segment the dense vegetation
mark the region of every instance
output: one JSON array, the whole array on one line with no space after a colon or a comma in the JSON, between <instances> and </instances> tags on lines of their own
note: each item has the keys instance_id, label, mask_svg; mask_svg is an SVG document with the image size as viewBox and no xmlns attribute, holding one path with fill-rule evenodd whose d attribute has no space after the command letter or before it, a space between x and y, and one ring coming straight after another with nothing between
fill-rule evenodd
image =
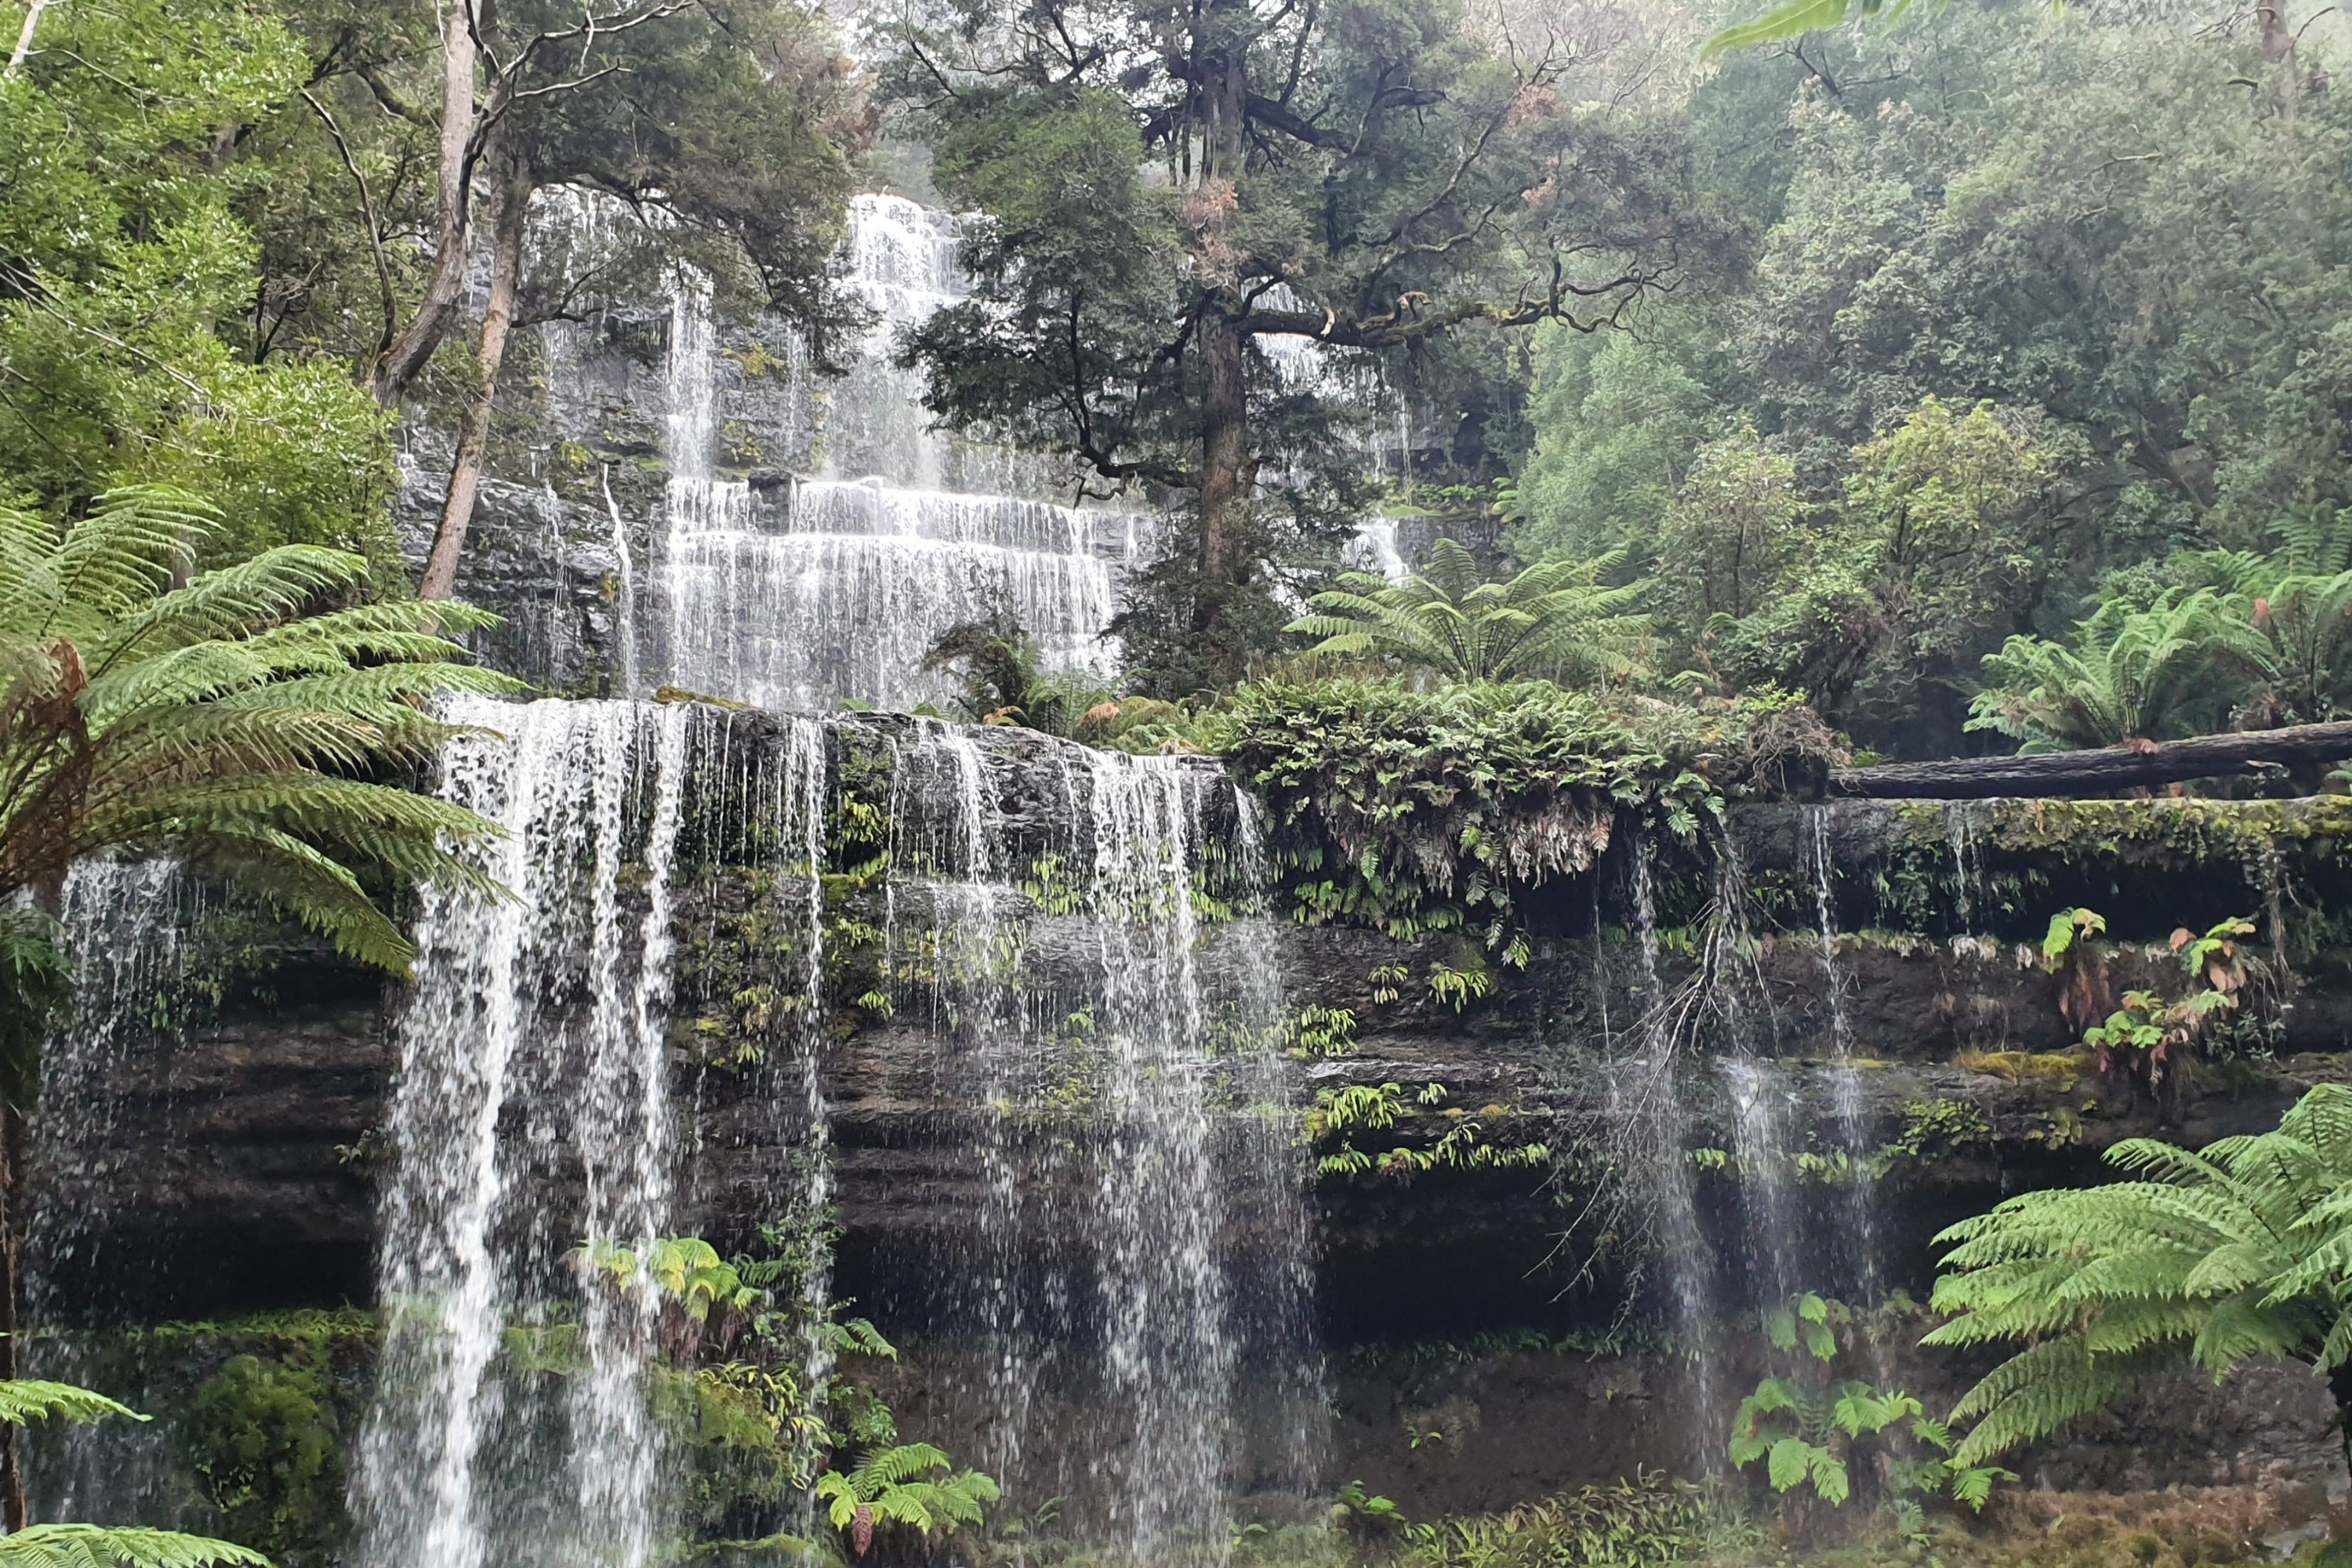
<instances>
[{"instance_id":1,"label":"dense vegetation","mask_svg":"<svg viewBox=\"0 0 2352 1568\"><path fill-rule=\"evenodd\" d=\"M533 395L508 361L536 323L620 320L679 275L706 280L722 313L775 318L822 374L862 323L833 262L850 192L892 183L968 211L971 294L894 344L946 426L1071 459L1083 494L1164 510L1166 549L1128 578L1115 677L1057 672L1009 615L959 626L929 650L971 718L1143 752L1215 752L1267 806L1283 915L1437 944L1412 1003L1462 1016L1600 907L1591 876L1627 835L1686 852L1665 935L1705 973L1759 962L1738 886L1694 870L1741 800L1819 796L1828 770L1861 759L2116 746L2343 719L2352 704L2352 102L2333 89L2343 18L2166 0L1898 6L1813 0L1758 20L1709 9L1377 0L918 4L866 15L856 40L801 0L22 0L1 10L0 378L0 1563L323 1563L338 1544L341 1410L373 1328L209 1367L187 1415L206 1504L244 1544L27 1520L16 1428L131 1412L95 1394L15 1378L25 1125L39 1112L40 1046L71 985L53 914L77 860L158 854L190 861L393 974L412 954L398 921L422 882L498 895L468 855L488 826L416 789L446 727L430 700L516 684L464 658L488 616L450 600L499 415ZM1913 1549L1985 1506L2008 1456L2162 1368L2305 1362L2352 1406L2352 1110L2323 1086L2269 1132L2191 1152L2141 1139L2110 1153L2134 1182L2022 1195L1951 1230L1929 1344L2023 1346L1942 1415L1868 1362L1871 1315L1808 1291L1764 1310L1723 1453L1783 1521L1866 1500ZM789 1289L824 1242L771 1228L737 1257L689 1237L580 1256L574 1287L653 1303L652 1402L687 1478L683 1524L703 1555L971 1556L1000 1500L994 1481L919 1440L836 1362L897 1355L863 1321L799 1315ZM2263 1054L2271 966L2344 935L2324 906L2289 941L2284 860L2334 877L2342 802L2263 816L2081 806L1989 819L2004 927L2035 925L2074 1049L2010 1068L2125 1083L2177 1129L2184 1076ZM1341 1491L1314 1551L1419 1564L1670 1563L1754 1551L1758 1531L1686 1489L1643 1477L1481 1518L1415 1522L1359 1485ZM1303 1112L1303 1139L1332 1186L1570 1171L1559 1141L1426 1086L1333 1082ZM2228 898L2153 958L2119 956L2092 909L2042 895L2179 856L2233 867ZM1889 851L1877 902L1943 934L1969 849L1940 817ZM1973 1106L1918 1104L1878 1173L1991 1138ZM1344 569L1349 532L1374 511L1406 523L1417 569L1394 581ZM446 465L431 531L394 525L402 432ZM1760 891L1835 963L1831 870ZM1345 1057L1355 1015L1318 1004L1285 1026L1297 1056ZM535 1377L579 1373L560 1314L503 1347ZM1820 1185L1860 1169L1808 1151ZM1670 1149L1719 1175L1724 1151Z\"/></svg>"}]
</instances>

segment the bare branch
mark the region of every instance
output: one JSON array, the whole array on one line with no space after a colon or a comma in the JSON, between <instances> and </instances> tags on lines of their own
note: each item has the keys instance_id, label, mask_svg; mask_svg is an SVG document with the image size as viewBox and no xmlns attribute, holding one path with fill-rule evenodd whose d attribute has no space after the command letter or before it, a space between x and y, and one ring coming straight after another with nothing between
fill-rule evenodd
<instances>
[{"instance_id":1,"label":"bare branch","mask_svg":"<svg viewBox=\"0 0 2352 1568\"><path fill-rule=\"evenodd\" d=\"M389 353L397 332L397 299L383 247L382 230L367 180L358 165L341 130L331 111L306 88L299 94L324 123L358 192L373 262L379 288L382 325L379 340L365 363L373 366Z\"/></svg>"}]
</instances>

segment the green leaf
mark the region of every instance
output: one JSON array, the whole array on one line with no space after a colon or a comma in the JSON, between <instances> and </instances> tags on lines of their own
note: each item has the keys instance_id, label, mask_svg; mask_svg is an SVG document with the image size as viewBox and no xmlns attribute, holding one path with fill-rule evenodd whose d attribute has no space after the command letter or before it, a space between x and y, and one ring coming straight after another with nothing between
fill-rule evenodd
<instances>
[{"instance_id":1,"label":"green leaf","mask_svg":"<svg viewBox=\"0 0 2352 1568\"><path fill-rule=\"evenodd\" d=\"M0 1422L21 1426L33 1420L58 1417L77 1425L116 1417L142 1422L152 1419L117 1402L85 1388L60 1383L37 1380L0 1381Z\"/></svg>"},{"instance_id":2,"label":"green leaf","mask_svg":"<svg viewBox=\"0 0 2352 1568\"><path fill-rule=\"evenodd\" d=\"M1774 1442L1769 1450L1768 1464L1768 1479L1775 1490L1785 1492L1804 1481L1822 1451L1797 1436L1786 1436Z\"/></svg>"},{"instance_id":3,"label":"green leaf","mask_svg":"<svg viewBox=\"0 0 2352 1568\"><path fill-rule=\"evenodd\" d=\"M0 1538L0 1564L12 1568L270 1568L269 1558L234 1543L167 1531L59 1523L37 1524Z\"/></svg>"}]
</instances>

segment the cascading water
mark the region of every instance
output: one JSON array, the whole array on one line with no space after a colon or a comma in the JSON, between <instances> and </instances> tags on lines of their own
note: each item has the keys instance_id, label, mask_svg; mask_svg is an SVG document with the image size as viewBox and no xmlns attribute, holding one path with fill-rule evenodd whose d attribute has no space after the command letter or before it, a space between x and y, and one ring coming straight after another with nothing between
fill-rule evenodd
<instances>
[{"instance_id":1,"label":"cascading water","mask_svg":"<svg viewBox=\"0 0 2352 1568\"><path fill-rule=\"evenodd\" d=\"M646 1563L656 1526L658 1452L643 1403L648 1307L581 1284L565 1258L577 1243L639 1247L661 1233L668 1214L673 1145L661 1017L667 988L668 872L680 812L687 710L612 703L457 703L449 716L488 731L454 740L443 757L441 795L498 821L508 836L487 852L485 868L514 893L510 900L429 891L418 925L417 977L400 1034L401 1066L387 1122L394 1155L382 1215L380 1286L389 1318L376 1399L356 1448L352 1492L357 1563L377 1568ZM526 1368L535 1356L560 1356L575 1326L583 1371L554 1406ZM553 1196L562 1166L582 1181L585 1204L574 1214ZM642 913L623 894L625 864L640 871Z\"/></svg>"},{"instance_id":2,"label":"cascading water","mask_svg":"<svg viewBox=\"0 0 2352 1568\"><path fill-rule=\"evenodd\" d=\"M1876 1186L1871 1168L1868 1113L1861 1071L1853 1062L1852 1032L1845 1006L1845 978L1840 964L1834 900L1834 867L1832 844L1834 806L1816 805L1806 811L1823 981L1830 1017L1832 1047L1831 1086L1832 1101L1846 1161L1841 1174L1846 1195L1853 1260L1848 1273L1864 1302L1874 1301L1880 1293Z\"/></svg>"},{"instance_id":3,"label":"cascading water","mask_svg":"<svg viewBox=\"0 0 2352 1568\"><path fill-rule=\"evenodd\" d=\"M1654 885L1654 846L1647 834L1636 831L1632 859L1632 890L1645 997L1637 1053L1629 1065L1616 1067L1607 1078L1608 1124L1622 1167L1633 1173L1631 1201L1647 1235L1649 1264L1663 1270L1673 1310L1675 1331L1693 1376L1695 1407L1711 1420L1715 1406L1714 1272L1707 1242L1699 1223L1688 1142L1689 1118L1677 1079L1678 1035L1661 975ZM1703 1445L1702 1451L1712 1468L1713 1445Z\"/></svg>"},{"instance_id":4,"label":"cascading water","mask_svg":"<svg viewBox=\"0 0 2352 1568\"><path fill-rule=\"evenodd\" d=\"M688 272L674 287L668 371L670 484L663 564L671 682L770 707L829 707L842 700L903 709L949 695L945 681L920 669L925 653L949 626L1006 614L1039 643L1047 668L1108 670L1116 656L1102 636L1116 608L1115 574L1149 542L1149 520L1131 513L1060 505L1043 499L1059 478L1036 462L950 440L929 429L914 376L890 363L896 332L961 297L954 220L898 197L866 195L853 200L844 257L848 287L876 310L879 321L848 375L814 390L804 472L759 484L714 478L712 450L719 434L718 363L708 279Z\"/></svg>"},{"instance_id":5,"label":"cascading water","mask_svg":"<svg viewBox=\"0 0 2352 1568\"><path fill-rule=\"evenodd\" d=\"M76 864L67 879L60 911L76 977L71 1015L44 1045L40 1114L32 1120L23 1281L25 1312L34 1323L54 1319L62 1278L74 1280L87 1306L87 1281L106 1279L142 1261L100 1255L110 1218L138 1198L142 1174L164 1169L153 1130L173 1126L174 1118L135 1104L130 1084L142 1058L171 1048L169 1013L177 1002L189 929L203 909L204 886L170 861L90 861ZM165 1526L192 1523L173 1482L175 1455L170 1433L153 1426L68 1426L46 1435L51 1446L33 1472L38 1518L74 1520L132 1518ZM28 1341L25 1375L86 1384L97 1382L82 1344L68 1337Z\"/></svg>"},{"instance_id":6,"label":"cascading water","mask_svg":"<svg viewBox=\"0 0 2352 1568\"><path fill-rule=\"evenodd\" d=\"M1017 1496L1070 1496L1086 1528L1145 1560L1214 1563L1227 1551L1229 1491L1244 1469L1262 1490L1305 1492L1318 1471L1321 1385L1307 1321L1311 1288L1299 1153L1290 1134L1290 1082L1269 1042L1280 1002L1248 891L1263 868L1252 814L1214 773L1186 763L1056 749L1063 796L1049 831L1001 819L996 759L971 731L925 722L898 749L892 800L892 864L922 904L892 914L896 972L919 979L900 1002L954 1044L954 1073L975 1109L982 1200L955 1252L963 1280L948 1333L970 1347L959 1399L975 1411L982 1460ZM1242 905L1233 924L1204 929L1194 907L1210 881ZM1232 812L1220 857L1204 816ZM1038 924L1053 932L1050 961L1029 945ZM1242 1453L1245 1427L1262 1451Z\"/></svg>"},{"instance_id":7,"label":"cascading water","mask_svg":"<svg viewBox=\"0 0 2352 1568\"><path fill-rule=\"evenodd\" d=\"M183 957L184 940L200 889L174 862L86 861L74 866L67 879L60 913L76 976L72 1013L44 1050L40 1110L30 1152L33 1167L26 1226L26 1300L33 1317L41 1318L52 1281L60 1270L90 1272L103 1264L92 1252L112 1207L125 1201L127 1178L158 1152L125 1140L126 1096L121 1078L138 1057L163 1045L158 1010L170 1008Z\"/></svg>"}]
</instances>

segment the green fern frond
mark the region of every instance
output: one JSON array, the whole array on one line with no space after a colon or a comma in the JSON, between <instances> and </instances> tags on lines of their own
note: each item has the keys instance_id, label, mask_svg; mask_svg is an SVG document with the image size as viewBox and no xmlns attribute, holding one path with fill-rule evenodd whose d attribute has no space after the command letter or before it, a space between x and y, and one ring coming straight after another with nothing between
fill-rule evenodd
<instances>
[{"instance_id":1,"label":"green fern frond","mask_svg":"<svg viewBox=\"0 0 2352 1568\"><path fill-rule=\"evenodd\" d=\"M0 1538L0 1564L9 1568L270 1568L270 1560L257 1552L228 1542L170 1531L68 1523L36 1524Z\"/></svg>"},{"instance_id":2,"label":"green fern frond","mask_svg":"<svg viewBox=\"0 0 2352 1568\"><path fill-rule=\"evenodd\" d=\"M143 1422L150 1419L127 1406L88 1389L58 1382L19 1379L0 1381L0 1422L20 1426L31 1421L57 1417L75 1424L114 1418Z\"/></svg>"}]
</instances>

